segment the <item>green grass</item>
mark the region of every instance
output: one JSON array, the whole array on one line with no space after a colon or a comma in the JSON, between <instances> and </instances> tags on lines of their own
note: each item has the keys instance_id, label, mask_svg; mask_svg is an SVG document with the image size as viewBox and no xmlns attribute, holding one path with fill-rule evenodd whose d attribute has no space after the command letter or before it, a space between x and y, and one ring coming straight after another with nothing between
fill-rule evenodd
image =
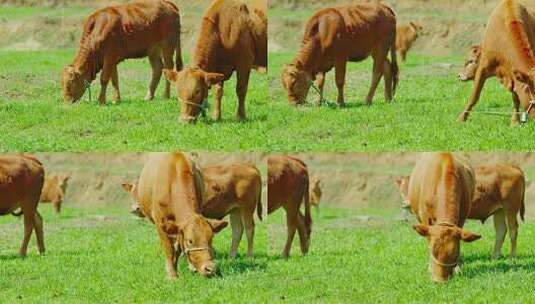
<instances>
[{"instance_id":1,"label":"green grass","mask_svg":"<svg viewBox=\"0 0 535 304\"><path fill-rule=\"evenodd\" d=\"M265 226L257 220L255 240L255 259L245 258L246 246L245 235L240 245L239 256L234 262L228 258L231 239L231 229L227 228L215 237L214 244L216 259L221 271L221 278L206 279L188 271L186 262L182 256L179 265L180 276L175 282L167 280L164 268L164 255L152 224L129 216L126 208L113 207L96 210L66 208L60 219L51 213L51 206L41 206L44 222L47 253L43 256L38 256L34 236L30 244L28 258L22 259L17 256L22 234L22 222L10 216L0 218L0 285L0 303L11 303L18 300L27 303L90 303L125 303L190 302L208 303L223 299L233 303L245 296L252 301L258 301L266 296L254 291L262 289L266 277L267 259L266 251L267 235Z\"/></svg>"},{"instance_id":2,"label":"green grass","mask_svg":"<svg viewBox=\"0 0 535 304\"><path fill-rule=\"evenodd\" d=\"M519 257L514 261L504 258L494 261L489 260L494 237L491 219L483 226L476 222L469 222L466 228L483 235L481 240L461 246L465 263L461 272L446 284L433 283L427 270L428 256L425 239L416 234L409 224L394 220L396 212L375 211L371 210L361 211L340 210L323 208L319 220L315 213L310 254L301 258L296 241L292 250L291 258L287 261L277 259L268 264L268 273L278 278L269 281L270 290L279 296L279 300L294 303L481 303L525 303L534 301L535 295L529 283L535 279L535 251L531 245L535 239L535 224L532 220L520 225L518 244ZM284 221L282 211L271 219L270 235L272 252L282 250L285 239ZM503 253L508 253L510 243L507 238ZM361 214L373 214L368 217Z\"/></svg>"},{"instance_id":3,"label":"green grass","mask_svg":"<svg viewBox=\"0 0 535 304\"><path fill-rule=\"evenodd\" d=\"M418 303L453 302L483 303L506 301L510 303L523 303L533 301L535 295L529 282L535 279L535 249L529 245L535 241L535 222L520 223L518 257L515 261L504 258L494 261L489 260L494 237L491 221L483 226L476 222L469 222L467 228L484 236L475 243L461 245L464 261L463 271L447 283L442 285L431 282L427 269L427 255L426 242L411 229L409 224L395 220L398 211L366 209L355 210L322 208L319 215L313 211L314 222L310 253L305 257L301 256L296 237L289 261L278 257L285 241L285 227L284 212L280 210L272 214L266 222L257 222L255 258L251 260L244 257L246 243L243 239L240 248L241 257L234 261L229 260L227 255L231 234L228 228L215 237L214 246L222 275L209 280L189 272L185 260L179 262L180 278L174 282L165 279L164 258L152 224L128 216L123 208L118 206L94 210L67 208L60 218L52 214L50 206L40 206L45 221L46 255L37 256L34 237L30 245L29 256L23 260L16 256L22 233L22 225L18 219L8 216L0 218L0 276L4 280L0 287L0 302L8 303L18 300L25 302L149 302L153 303L166 302L210 303L231 302L351 303L376 302ZM507 254L509 246L507 239L503 252Z\"/></svg>"},{"instance_id":4,"label":"green grass","mask_svg":"<svg viewBox=\"0 0 535 304\"><path fill-rule=\"evenodd\" d=\"M111 105L111 85L108 90L108 105L99 107L95 99L100 89L99 81L94 82L92 90L93 100L89 103L87 93L79 104L69 105L62 102L59 78L63 66L71 61L74 50L58 51L0 51L0 55L3 59L0 65L0 117L0 133L2 137L0 144L1 151L114 151L165 150L181 149L188 150L255 150L266 146L265 135L265 122L270 112L268 101L267 76L253 72L250 82L246 106L248 118L243 124L236 119L237 98L235 94L235 75L226 83L223 104L223 121L215 122L209 118L194 125L181 125L178 120L180 110L174 92L171 100L162 100L163 80L158 89L156 99L152 102L143 101L150 75L150 67L146 59L126 61L119 65L119 78L123 102L119 105Z\"/></svg>"},{"instance_id":5,"label":"green grass","mask_svg":"<svg viewBox=\"0 0 535 304\"><path fill-rule=\"evenodd\" d=\"M79 16L83 16L89 14L93 9L86 7L78 6L74 6L59 8L32 6L21 7L23 6L2 6L0 9L0 21L11 21L15 20L20 21L26 21L37 16L39 17L56 18L68 16L68 17Z\"/></svg>"},{"instance_id":6,"label":"green grass","mask_svg":"<svg viewBox=\"0 0 535 304\"><path fill-rule=\"evenodd\" d=\"M369 107L364 105L364 98L368 91L371 78L371 59L361 63L349 63L346 77L345 96L347 107L342 109L337 108L308 106L296 108L289 106L280 78L283 64L291 62L293 55L289 53L271 53L270 58L270 94L273 110L278 115L270 117L268 123L271 130L270 137L275 139L270 142L269 149L279 151L369 151L373 152L441 150L464 151L526 151L533 148L532 142L528 140L535 130L535 124L530 122L522 127L510 127L510 112L513 104L510 94L503 89L496 80L488 81L480 101L474 110L479 111L491 110L504 112L502 116L493 116L474 113L466 124L456 122L457 116L463 109L472 89L472 83L460 83L456 76L462 62L462 57L433 57L410 55L406 63L400 65L401 73L399 86L394 102L390 104L385 102L383 95L383 83L379 85L373 105ZM332 102L336 101L337 93L333 71L326 75L325 97ZM308 100L312 103L318 95L311 89Z\"/></svg>"}]
</instances>

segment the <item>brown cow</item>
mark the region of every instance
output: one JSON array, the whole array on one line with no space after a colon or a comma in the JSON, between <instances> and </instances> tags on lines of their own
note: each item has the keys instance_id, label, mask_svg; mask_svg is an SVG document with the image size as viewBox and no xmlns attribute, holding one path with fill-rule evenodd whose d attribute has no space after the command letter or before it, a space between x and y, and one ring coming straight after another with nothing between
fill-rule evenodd
<instances>
[{"instance_id":1,"label":"brown cow","mask_svg":"<svg viewBox=\"0 0 535 304\"><path fill-rule=\"evenodd\" d=\"M151 153L148 158L141 173L137 186L137 197L143 214L155 223L162 247L166 255L166 268L169 278L177 278L177 260L183 252L191 267L204 276L210 276L215 274L217 270L213 255L212 242L213 235L226 227L228 223L224 221L206 219L201 213L204 197L204 191L202 175L194 163L181 153Z\"/></svg>"},{"instance_id":2,"label":"brown cow","mask_svg":"<svg viewBox=\"0 0 535 304\"><path fill-rule=\"evenodd\" d=\"M320 201L322 196L321 181L318 177L313 177L310 182L310 195L309 193L310 202L311 206L314 206L319 213L319 207Z\"/></svg>"},{"instance_id":3,"label":"brown cow","mask_svg":"<svg viewBox=\"0 0 535 304\"><path fill-rule=\"evenodd\" d=\"M45 203L52 203L54 207L56 214L60 214L61 207L66 191L67 184L70 177L69 175L54 175L45 177L45 180L40 198L40 202Z\"/></svg>"},{"instance_id":4,"label":"brown cow","mask_svg":"<svg viewBox=\"0 0 535 304\"><path fill-rule=\"evenodd\" d=\"M493 216L496 236L495 245L492 254L492 259L496 259L500 256L504 238L508 227L511 241L511 246L510 257L516 257L516 245L518 226L517 216L519 215L522 220L524 219L525 208L524 204L525 180L522 170L516 166L505 164L487 164L475 168L476 185L468 219L475 219L484 222L488 217ZM398 186L403 200L402 204L402 208L407 209L411 208L408 199L409 175L395 180Z\"/></svg>"},{"instance_id":5,"label":"brown cow","mask_svg":"<svg viewBox=\"0 0 535 304\"><path fill-rule=\"evenodd\" d=\"M265 0L250 0L247 4L241 1L231 0L215 0L205 13L202 23L198 41L193 56L192 66L179 72L171 70L164 70L164 74L168 80L176 84L177 95L181 105L181 115L180 120L184 122L195 122L207 105L208 89L214 85L215 103L213 118L218 121L221 117L221 103L224 81L228 80L236 70L237 76L236 92L238 97L237 117L241 120L246 119L245 102L251 68L255 67L261 70L267 69L267 4Z\"/></svg>"},{"instance_id":6,"label":"brown cow","mask_svg":"<svg viewBox=\"0 0 535 304\"><path fill-rule=\"evenodd\" d=\"M211 166L202 169L205 192L205 199L202 208L202 213L205 217L215 219L221 219L230 213L230 221L233 233L230 254L230 258L235 258L237 254L237 250L245 227L248 244L247 257L253 257L254 221L254 213L256 209L259 218L262 219L262 210L261 199L262 185L261 176L257 168L253 166L244 164L237 163L235 164ZM137 199L137 181L131 184L127 183L122 185L126 192L130 193L133 199L133 203L131 207L131 213L143 217Z\"/></svg>"},{"instance_id":7,"label":"brown cow","mask_svg":"<svg viewBox=\"0 0 535 304\"><path fill-rule=\"evenodd\" d=\"M84 92L102 69L100 80L101 88L99 99L99 104L104 104L106 100L106 90L110 79L115 90L114 101L119 103L120 97L117 65L125 59L148 57L152 68L152 75L148 91L145 100L152 100L161 77L163 67L169 69L173 68L173 53L176 52L176 66L178 70L182 69L182 61L180 43L180 19L179 10L173 2L165 0L137 0L128 4L113 6L98 10L87 18L85 22L79 49L73 63L64 68L61 80L64 99L69 102L75 102L83 96ZM167 80L164 95L165 99L170 97L170 84Z\"/></svg>"},{"instance_id":8,"label":"brown cow","mask_svg":"<svg viewBox=\"0 0 535 304\"><path fill-rule=\"evenodd\" d=\"M445 282L452 276L455 268L458 264L460 253L460 240L471 242L480 238L480 236L463 229L464 222L468 216L474 192L475 179L473 170L469 165L465 164L448 153L424 153L417 162L411 174L408 190L408 197L412 213L415 214L420 224L413 226L417 233L426 238L429 243L430 269L433 281Z\"/></svg>"},{"instance_id":9,"label":"brown cow","mask_svg":"<svg viewBox=\"0 0 535 304\"><path fill-rule=\"evenodd\" d=\"M354 62L362 61L371 55L374 61L372 83L366 99L366 104L371 104L378 84L382 76L385 75L385 98L389 101L393 98L398 81L398 69L395 44L396 36L396 18L392 9L382 3L364 3L323 9L315 13L307 23L301 49L292 63L284 67L282 75L282 82L288 96L289 102L296 105L305 103L312 81L316 79L320 94L319 102L322 100L325 74L335 66L336 82L338 90L338 103L341 107L344 103L344 86L347 61ZM387 59L389 51L391 55L391 62Z\"/></svg>"},{"instance_id":10,"label":"brown cow","mask_svg":"<svg viewBox=\"0 0 535 304\"><path fill-rule=\"evenodd\" d=\"M21 208L24 218L24 235L21 247L19 252L22 257L26 257L28 244L33 230L35 230L38 249L41 255L45 252L44 238L42 218L37 209L44 181L44 168L40 161L35 157L28 155L5 155L0 157L0 215L12 214L16 209Z\"/></svg>"},{"instance_id":11,"label":"brown cow","mask_svg":"<svg viewBox=\"0 0 535 304\"><path fill-rule=\"evenodd\" d=\"M518 214L523 221L524 219L525 207L524 203L525 187L525 179L523 171L517 166L505 164L489 164L480 166L475 169L476 179L476 184L475 193L469 218L480 220L484 222L488 217L493 216L496 235L495 246L491 257L495 259L500 256L502 247L508 227L511 244L510 255L511 258L516 257L516 249L518 229Z\"/></svg>"},{"instance_id":12,"label":"brown cow","mask_svg":"<svg viewBox=\"0 0 535 304\"><path fill-rule=\"evenodd\" d=\"M407 52L408 52L423 30L423 28L421 25L414 22L409 22L409 24L405 24L403 25L397 26L396 31L396 48L400 57L402 61L405 61Z\"/></svg>"},{"instance_id":13,"label":"brown cow","mask_svg":"<svg viewBox=\"0 0 535 304\"><path fill-rule=\"evenodd\" d=\"M287 239L285 247L282 253L283 258L288 258L291 248L296 230L296 228L299 234L301 251L303 255L307 253L309 248L312 222L310 212L309 189L309 181L308 170L306 164L300 160L296 158L288 156L270 156L268 159L268 215L281 207L286 210L287 228ZM305 212L304 218L299 208L303 202Z\"/></svg>"},{"instance_id":14,"label":"brown cow","mask_svg":"<svg viewBox=\"0 0 535 304\"><path fill-rule=\"evenodd\" d=\"M535 5L530 1L503 0L494 10L489 20L481 46L482 50L479 65L474 77L474 87L470 98L463 111L457 119L462 122L468 119L470 112L478 101L485 82L489 77L496 76L504 87L513 94L514 110L511 123L516 124L520 121L519 113L521 104L531 117L535 117L535 112L530 105L535 98Z\"/></svg>"}]
</instances>

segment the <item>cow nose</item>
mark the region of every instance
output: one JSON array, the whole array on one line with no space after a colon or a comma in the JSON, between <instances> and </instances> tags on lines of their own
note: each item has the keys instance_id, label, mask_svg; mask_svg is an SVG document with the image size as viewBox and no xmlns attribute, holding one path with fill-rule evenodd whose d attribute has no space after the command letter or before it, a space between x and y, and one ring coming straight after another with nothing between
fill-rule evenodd
<instances>
[{"instance_id":1,"label":"cow nose","mask_svg":"<svg viewBox=\"0 0 535 304\"><path fill-rule=\"evenodd\" d=\"M211 276L215 274L217 269L215 265L215 264L210 263L210 264L205 265L203 271L204 269L204 274L207 276Z\"/></svg>"},{"instance_id":2,"label":"cow nose","mask_svg":"<svg viewBox=\"0 0 535 304\"><path fill-rule=\"evenodd\" d=\"M459 80L462 81L466 81L467 79L466 75L465 75L461 73L459 73L458 76Z\"/></svg>"}]
</instances>

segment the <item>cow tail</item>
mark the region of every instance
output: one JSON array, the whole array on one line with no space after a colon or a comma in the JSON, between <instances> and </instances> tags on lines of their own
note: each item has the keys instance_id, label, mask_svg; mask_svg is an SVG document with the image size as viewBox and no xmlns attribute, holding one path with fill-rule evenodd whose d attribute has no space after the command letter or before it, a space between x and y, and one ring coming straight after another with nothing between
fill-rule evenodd
<instances>
[{"instance_id":1,"label":"cow tail","mask_svg":"<svg viewBox=\"0 0 535 304\"><path fill-rule=\"evenodd\" d=\"M397 60L396 41L396 28L394 25L393 33L391 39L391 50L390 48L391 56L391 69L393 85L392 88L392 97L394 97L396 92L397 87L399 80L399 68Z\"/></svg>"},{"instance_id":2,"label":"cow tail","mask_svg":"<svg viewBox=\"0 0 535 304\"><path fill-rule=\"evenodd\" d=\"M178 27L178 31L177 36L175 60L176 68L177 71L181 71L183 68L183 62L181 48L181 19L179 13L177 19Z\"/></svg>"},{"instance_id":3,"label":"cow tail","mask_svg":"<svg viewBox=\"0 0 535 304\"><path fill-rule=\"evenodd\" d=\"M22 209L21 208L19 212L15 212L15 211L11 213L13 216L20 217L23 213Z\"/></svg>"},{"instance_id":4,"label":"cow tail","mask_svg":"<svg viewBox=\"0 0 535 304\"><path fill-rule=\"evenodd\" d=\"M520 217L522 221L524 221L525 211L525 182L522 191L521 203L520 210Z\"/></svg>"},{"instance_id":5,"label":"cow tail","mask_svg":"<svg viewBox=\"0 0 535 304\"><path fill-rule=\"evenodd\" d=\"M263 220L262 215L263 211L262 209L262 205L261 201L262 191L259 191L258 195L257 204L257 214L259 219L262 220Z\"/></svg>"},{"instance_id":6,"label":"cow tail","mask_svg":"<svg viewBox=\"0 0 535 304\"><path fill-rule=\"evenodd\" d=\"M305 214L305 226L309 235L310 235L312 222L310 210L309 188L309 177L307 173L305 180L304 196Z\"/></svg>"}]
</instances>

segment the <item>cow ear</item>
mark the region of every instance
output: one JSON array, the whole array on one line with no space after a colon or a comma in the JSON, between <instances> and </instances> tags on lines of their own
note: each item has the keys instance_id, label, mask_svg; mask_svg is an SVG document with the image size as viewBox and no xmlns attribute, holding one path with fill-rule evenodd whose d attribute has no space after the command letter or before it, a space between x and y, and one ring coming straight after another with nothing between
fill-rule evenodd
<instances>
[{"instance_id":1,"label":"cow ear","mask_svg":"<svg viewBox=\"0 0 535 304\"><path fill-rule=\"evenodd\" d=\"M225 77L223 74L217 73L205 73L204 77L205 81L206 84L210 86L219 83L223 82Z\"/></svg>"},{"instance_id":2,"label":"cow ear","mask_svg":"<svg viewBox=\"0 0 535 304\"><path fill-rule=\"evenodd\" d=\"M133 187L133 185L129 183L122 183L121 185L124 190L129 193L130 193Z\"/></svg>"},{"instance_id":3,"label":"cow ear","mask_svg":"<svg viewBox=\"0 0 535 304\"><path fill-rule=\"evenodd\" d=\"M207 219L208 222L212 228L213 232L218 233L228 225L228 221L218 220Z\"/></svg>"},{"instance_id":4,"label":"cow ear","mask_svg":"<svg viewBox=\"0 0 535 304\"><path fill-rule=\"evenodd\" d=\"M162 221L160 228L161 226L162 231L169 235L174 235L172 236L178 235L181 230L177 224L172 221L164 221L163 223Z\"/></svg>"},{"instance_id":5,"label":"cow ear","mask_svg":"<svg viewBox=\"0 0 535 304\"><path fill-rule=\"evenodd\" d=\"M403 181L403 178L401 177L399 177L395 179L395 183L397 187L401 190L401 186Z\"/></svg>"},{"instance_id":6,"label":"cow ear","mask_svg":"<svg viewBox=\"0 0 535 304\"><path fill-rule=\"evenodd\" d=\"M465 242L472 242L481 238L481 235L479 235L463 229L460 229L460 239L464 241Z\"/></svg>"},{"instance_id":7,"label":"cow ear","mask_svg":"<svg viewBox=\"0 0 535 304\"><path fill-rule=\"evenodd\" d=\"M429 226L424 225L420 224L416 225L413 225L413 229L419 234L422 236L427 237L429 236Z\"/></svg>"},{"instance_id":8,"label":"cow ear","mask_svg":"<svg viewBox=\"0 0 535 304\"><path fill-rule=\"evenodd\" d=\"M525 84L529 84L530 82L530 76L527 74L517 69L516 69L514 70L513 71L513 76L515 80L521 82Z\"/></svg>"},{"instance_id":9,"label":"cow ear","mask_svg":"<svg viewBox=\"0 0 535 304\"><path fill-rule=\"evenodd\" d=\"M163 69L163 72L167 80L174 83L175 81L176 83L177 75L178 74L175 70L167 69Z\"/></svg>"}]
</instances>

